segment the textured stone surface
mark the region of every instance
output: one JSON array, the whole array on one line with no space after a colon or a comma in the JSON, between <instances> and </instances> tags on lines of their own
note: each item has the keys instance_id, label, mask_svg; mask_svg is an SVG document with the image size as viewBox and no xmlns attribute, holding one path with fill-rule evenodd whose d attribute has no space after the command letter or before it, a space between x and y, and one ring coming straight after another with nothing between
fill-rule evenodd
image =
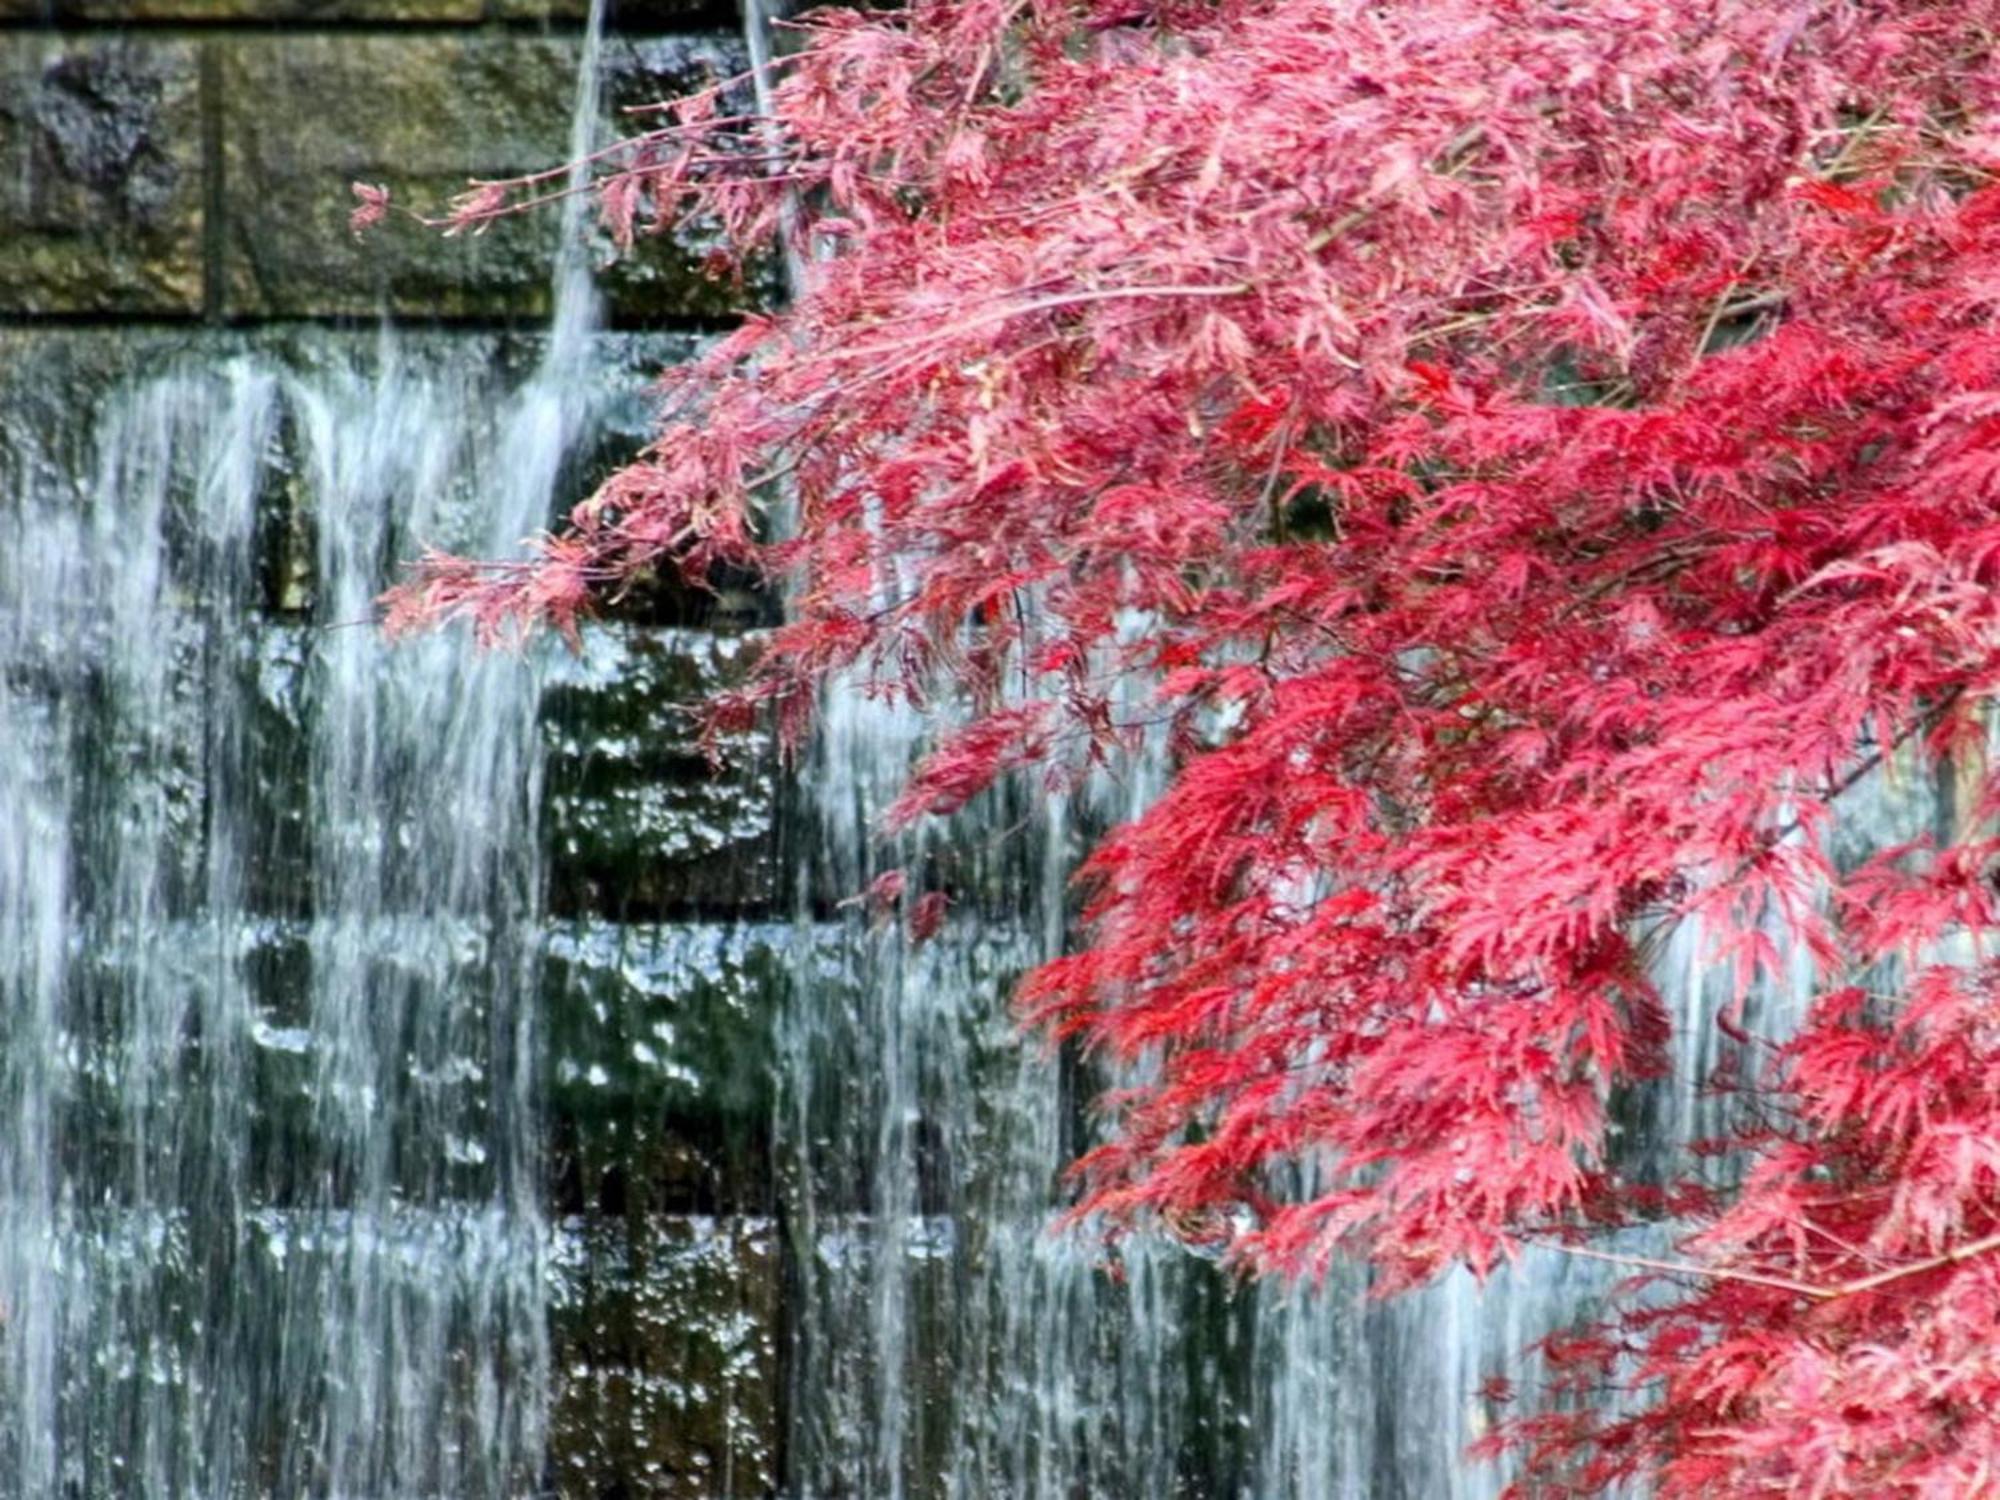
<instances>
[{"instance_id":1,"label":"textured stone surface","mask_svg":"<svg viewBox=\"0 0 2000 1500\"><path fill-rule=\"evenodd\" d=\"M220 68L226 241L225 302L229 316L408 314L413 316L541 318L546 315L558 215L547 211L495 225L485 234L452 238L397 217L358 242L347 230L353 180L385 184L400 203L437 213L471 179L514 175L560 162L566 148L580 49L576 37L427 34L233 36L223 50ZM656 241L604 279L610 301L629 316L724 315L736 295L692 268L699 250ZM606 109L667 94L738 65L733 42L666 37L613 43L607 50Z\"/></svg>"},{"instance_id":2,"label":"textured stone surface","mask_svg":"<svg viewBox=\"0 0 2000 1500\"><path fill-rule=\"evenodd\" d=\"M542 992L547 998L548 1096L552 1134L550 1157L556 1199L562 1206L621 1216L640 1212L764 1209L771 1203L767 1136L772 1115L773 1027L788 975L788 928L716 924L627 925L591 920L556 925L549 935Z\"/></svg>"},{"instance_id":3,"label":"textured stone surface","mask_svg":"<svg viewBox=\"0 0 2000 1500\"><path fill-rule=\"evenodd\" d=\"M61 38L23 32L0 35L0 313L184 315L201 310L203 294L203 167L197 50L185 42L155 39Z\"/></svg>"},{"instance_id":4,"label":"textured stone surface","mask_svg":"<svg viewBox=\"0 0 2000 1500\"><path fill-rule=\"evenodd\" d=\"M583 1500L612 1496L724 1500L772 1494L778 1478L778 1258L775 1226L770 1220L655 1216L618 1222L572 1219L557 1226L551 1333L558 1389L551 1421L549 1467L558 1494Z\"/></svg>"},{"instance_id":5,"label":"textured stone surface","mask_svg":"<svg viewBox=\"0 0 2000 1500\"><path fill-rule=\"evenodd\" d=\"M731 747L729 767L719 775L707 762L697 742L695 712L701 702L747 664L751 638L707 631L602 627L588 631L581 654L556 666L543 703L549 750L546 804L551 903L562 912L588 911L630 918L770 909L778 897L773 824L777 776L768 747L751 738Z\"/></svg>"}]
</instances>

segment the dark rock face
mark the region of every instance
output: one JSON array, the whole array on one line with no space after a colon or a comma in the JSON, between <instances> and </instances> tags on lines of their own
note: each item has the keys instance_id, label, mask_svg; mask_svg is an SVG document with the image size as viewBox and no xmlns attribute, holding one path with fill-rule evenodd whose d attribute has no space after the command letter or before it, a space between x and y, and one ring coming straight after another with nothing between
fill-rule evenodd
<instances>
[{"instance_id":1,"label":"dark rock face","mask_svg":"<svg viewBox=\"0 0 2000 1500\"><path fill-rule=\"evenodd\" d=\"M223 296L229 316L373 315L381 310L421 317L546 318L558 219L545 213L497 223L481 234L452 238L397 218L358 241L347 231L351 181L387 184L398 202L435 215L473 178L504 178L561 161L581 46L573 37L339 34L234 39L218 47L224 193ZM655 37L616 46L606 90L607 134L621 107L661 97L741 67L733 42ZM707 280L696 267L701 247L660 245L605 274L604 291L615 307L649 316L722 316L732 309L732 289Z\"/></svg>"},{"instance_id":2,"label":"dark rock face","mask_svg":"<svg viewBox=\"0 0 2000 1500\"><path fill-rule=\"evenodd\" d=\"M605 912L631 921L677 916L736 916L769 913L778 903L774 816L776 765L771 747L749 736L726 748L729 758L721 768L711 765L699 742L699 705L749 663L752 642L733 630L627 628L593 632L588 651L557 666L545 700L550 754L545 820L552 905L560 912Z\"/></svg>"},{"instance_id":3,"label":"dark rock face","mask_svg":"<svg viewBox=\"0 0 2000 1500\"><path fill-rule=\"evenodd\" d=\"M776 1332L780 1285L777 1225L767 1218L651 1217L623 1226L577 1218L558 1225L552 1331L558 1347L558 1377L549 1468L559 1493L566 1495L650 1497L677 1500L744 1500L773 1493L779 1477L773 1445L778 1395Z\"/></svg>"},{"instance_id":4,"label":"dark rock face","mask_svg":"<svg viewBox=\"0 0 2000 1500\"><path fill-rule=\"evenodd\" d=\"M70 41L20 34L0 35L0 310L29 313L188 314L201 306L204 173L196 48L187 42Z\"/></svg>"},{"instance_id":5,"label":"dark rock face","mask_svg":"<svg viewBox=\"0 0 2000 1500\"><path fill-rule=\"evenodd\" d=\"M629 1219L656 1213L768 1213L773 1207L768 1138L772 1115L773 1015L787 980L792 935L784 928L720 923L632 924L591 919L553 925L549 936L542 989L548 1001L549 1162L553 1200L566 1213Z\"/></svg>"},{"instance_id":6,"label":"dark rock face","mask_svg":"<svg viewBox=\"0 0 2000 1500\"><path fill-rule=\"evenodd\" d=\"M450 316L511 314L528 320L545 316L555 221L546 216L504 224L481 237L447 240L418 226L398 223L357 242L346 230L350 181L389 182L398 199L435 208L461 189L468 177L513 175L561 158L578 52L575 43L532 39L309 35L246 39L225 47L220 64L222 162L227 199L222 256L223 297L231 316L294 316L312 312L367 316L382 308Z\"/></svg>"}]
</instances>

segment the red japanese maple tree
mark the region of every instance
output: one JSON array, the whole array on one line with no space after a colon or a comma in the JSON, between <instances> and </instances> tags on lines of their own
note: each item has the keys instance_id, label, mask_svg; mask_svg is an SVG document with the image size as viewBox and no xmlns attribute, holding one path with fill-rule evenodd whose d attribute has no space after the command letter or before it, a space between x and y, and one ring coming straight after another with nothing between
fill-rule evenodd
<instances>
[{"instance_id":1,"label":"red japanese maple tree","mask_svg":"<svg viewBox=\"0 0 2000 1500\"><path fill-rule=\"evenodd\" d=\"M791 612L725 717L768 707L795 737L829 674L861 669L950 724L898 813L948 813L1012 767L1067 775L1131 742L1133 682L1171 728L1177 771L1167 794L1091 857L1084 944L1026 983L1030 1014L1115 1056L1158 1058L1150 1082L1110 1100L1110 1142L1079 1164L1085 1210L1217 1240L1246 1266L1292 1273L1366 1255L1388 1285L1664 1218L1685 1231L1648 1298L1549 1351L1566 1397L1507 1428L1536 1493L1590 1493L1635 1477L1670 1495L2000 1495L2000 965L2000 782L1983 759L2000 653L2000 0L916 0L905 9L812 16L759 114L720 84L599 158L602 213L620 239L696 222L747 258L785 234L806 263L797 297L673 375L658 440L519 564L426 558L390 604L396 627L468 614L485 634L573 621L654 568L752 567L786 583ZM1698 918L1747 985L1782 962L1776 931L1811 956L1817 998L1797 1035L1741 1040L1770 1058L1721 1176L1635 1183L1608 1146L1608 1103L1666 1068L1668 1019L1648 972L1644 934ZM1950 766L1962 791L1951 829L1858 860L1833 857L1842 794L1885 766ZM483 186L460 206L467 226L556 189L558 176ZM763 541L778 495L793 512L783 540Z\"/></svg>"}]
</instances>

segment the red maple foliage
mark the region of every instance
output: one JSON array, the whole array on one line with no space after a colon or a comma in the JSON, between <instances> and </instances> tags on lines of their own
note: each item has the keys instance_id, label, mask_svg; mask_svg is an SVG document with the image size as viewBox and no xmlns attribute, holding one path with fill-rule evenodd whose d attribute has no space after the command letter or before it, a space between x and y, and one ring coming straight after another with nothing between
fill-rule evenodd
<instances>
[{"instance_id":1,"label":"red maple foliage","mask_svg":"<svg viewBox=\"0 0 2000 1500\"><path fill-rule=\"evenodd\" d=\"M718 84L601 158L596 192L620 240L694 221L747 258L785 229L811 252L798 297L673 375L657 441L518 565L427 558L390 602L395 626L468 614L486 635L574 619L650 568L753 567L787 582L792 613L725 717L768 707L794 736L828 675L858 668L952 722L899 814L948 813L1014 766L1073 773L1133 741L1130 683L1147 682L1178 759L1170 790L1090 858L1085 944L1025 985L1033 1017L1154 1070L1111 1103L1111 1141L1080 1164L1084 1208L1111 1221L1206 1226L1247 1266L1297 1273L1365 1254L1389 1286L1670 1216L1686 1234L1647 1297L1547 1351L1563 1390L1500 1435L1529 1461L1524 1493L1591 1493L1636 1476L1668 1495L2000 1495L2000 965L2000 779L1983 760L2000 643L2000 7L1983 0L916 0L905 9L808 18L760 117ZM1758 1108L1727 1143L1736 1175L1640 1185L1608 1147L1610 1102L1666 1068L1668 1023L1638 935L1698 918L1747 984L1781 964L1776 930L1811 956L1817 998L1797 1035L1773 1038ZM1843 793L1885 763L1951 766L1965 792L1950 830L1853 862L1830 843ZM511 211L559 178L480 186L460 222ZM779 493L796 511L784 541L759 540Z\"/></svg>"}]
</instances>

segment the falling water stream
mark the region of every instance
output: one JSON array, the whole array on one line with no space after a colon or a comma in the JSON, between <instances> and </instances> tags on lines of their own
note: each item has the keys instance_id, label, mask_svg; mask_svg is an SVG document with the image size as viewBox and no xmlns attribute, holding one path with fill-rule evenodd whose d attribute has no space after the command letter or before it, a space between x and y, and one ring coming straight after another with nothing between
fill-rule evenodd
<instances>
[{"instance_id":1,"label":"falling water stream","mask_svg":"<svg viewBox=\"0 0 2000 1500\"><path fill-rule=\"evenodd\" d=\"M155 334L88 425L13 421L0 454L0 1497L491 1499L539 1494L779 1494L799 1500L1482 1499L1504 1478L1460 1457L1494 1416L1476 1394L1488 1374L1534 1384L1520 1351L1589 1308L1616 1274L1550 1253L1384 1304L1351 1269L1316 1290L1240 1286L1207 1259L1167 1245L1128 1247L1114 1276L1097 1245L1049 1232L1064 1165L1089 1143L1096 1075L1018 1036L1005 1001L1011 979L1074 938L1066 877L1090 832L1144 807L1160 771L1145 759L1069 800L1016 786L980 817L886 848L871 831L921 736L911 719L850 692L832 697L790 813L788 889L774 920L685 922L641 957L613 922L552 928L544 909L542 656L476 655L458 638L385 644L369 624L373 599L422 541L499 555L548 519L615 397L575 221L555 268L556 322L532 348L491 335ZM768 1195L780 1228L775 1412L766 1466L720 1466L698 1486L550 1470L552 1288L581 1241L552 1221L546 1165L551 992L538 981L550 947L667 992L770 953ZM1656 965L1685 1046L1672 1085L1629 1112L1628 1168L1657 1173L1725 1107L1697 1091L1728 1045L1710 1022L1725 993L1691 929L1663 936ZM942 932L920 947L839 903L892 860L933 872L959 898ZM1948 817L1949 797L1920 779L1877 773L1851 793L1844 828L1860 846ZM1795 1023L1810 977L1767 975L1744 1022L1771 1035ZM599 114L593 14L570 147L582 155ZM634 660L603 644L569 679ZM753 4L751 55L770 51ZM677 1400L724 1400L684 1381Z\"/></svg>"},{"instance_id":2,"label":"falling water stream","mask_svg":"<svg viewBox=\"0 0 2000 1500\"><path fill-rule=\"evenodd\" d=\"M439 639L389 647L372 627L373 600L420 539L501 551L544 522L597 385L585 378L594 300L580 249L560 257L555 327L526 362L491 337L133 335L121 352L134 370L86 429L15 410L0 461L0 1268L0 1494L17 1497L516 1496L539 1485L549 1382L547 1272L535 1096L539 757L534 666ZM594 18L571 146L585 148L597 116Z\"/></svg>"},{"instance_id":3,"label":"falling water stream","mask_svg":"<svg viewBox=\"0 0 2000 1500\"><path fill-rule=\"evenodd\" d=\"M1150 799L1159 769L1143 760L1078 805L1031 805L1023 788L937 842L881 848L868 827L896 791L920 727L848 688L829 696L810 779L823 842L812 878L831 890L860 891L876 872L868 854L942 872L962 901L941 933L919 949L857 918L830 971L824 939L812 949L782 1026L780 1146L789 1151L800 1311L791 1406L795 1491L800 1497L1173 1496L1289 1500L1491 1500L1509 1475L1464 1453L1503 1413L1481 1391L1497 1375L1530 1399L1539 1379L1533 1343L1596 1310L1625 1273L1603 1263L1535 1249L1482 1284L1462 1270L1396 1300L1372 1299L1363 1270L1337 1267L1322 1287L1239 1286L1190 1251L1127 1245L1115 1277L1089 1242L1050 1234L1061 1168L1088 1142L1087 1092L1101 1085L1020 1038L1005 1017L1007 981L1065 941L1063 878L1077 855L1075 826L1133 814ZM1714 1021L1731 1004L1745 1033L1782 1039L1801 1023L1813 980L1802 946L1772 926L1787 969L1759 976L1743 1000L1691 920L1654 935L1654 974L1674 1019L1678 1051L1669 1081L1620 1107L1614 1154L1620 1170L1656 1180L1691 1169L1686 1143L1728 1134L1733 1096L1703 1087L1723 1067L1750 1083L1770 1055L1739 1048ZM1927 831L1949 837L1950 787L1922 771L1898 764L1869 775L1844 798L1836 856L1844 860ZM1603 1248L1646 1257L1670 1251L1672 1225L1639 1225Z\"/></svg>"},{"instance_id":4,"label":"falling water stream","mask_svg":"<svg viewBox=\"0 0 2000 1500\"><path fill-rule=\"evenodd\" d=\"M97 420L94 466L81 480L29 453L7 474L0 652L9 709L0 726L0 981L6 1074L0 1098L0 1350L0 1484L16 1495L511 1494L540 1441L542 1259L528 1085L535 1041L522 981L536 890L532 673L433 641L391 655L365 622L388 569L418 533L493 539L474 501L501 505L500 535L527 530L546 504L526 469L496 464L497 436L468 419L499 404L477 362L491 350L427 354L386 341L379 348L317 348L317 369L294 370L256 350L186 359L121 391ZM279 610L264 591L284 485L312 503L311 602Z\"/></svg>"}]
</instances>

